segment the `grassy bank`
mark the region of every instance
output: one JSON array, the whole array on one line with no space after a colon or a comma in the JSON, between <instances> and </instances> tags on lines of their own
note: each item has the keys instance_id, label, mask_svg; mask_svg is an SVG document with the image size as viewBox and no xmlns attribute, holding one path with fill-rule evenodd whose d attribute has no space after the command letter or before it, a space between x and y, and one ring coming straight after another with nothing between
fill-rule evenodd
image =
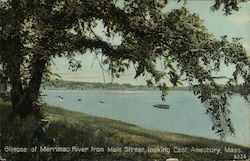
<instances>
[{"instance_id":1,"label":"grassy bank","mask_svg":"<svg viewBox=\"0 0 250 161\"><path fill-rule=\"evenodd\" d=\"M139 160L143 161L150 160L165 160L170 157L175 157L180 159L189 161L196 160L226 160L233 159L233 154L228 153L224 153L224 147L241 148L242 152L247 153L249 152L249 148L242 147L228 143L208 139L199 137L195 137L181 134L163 132L148 130L129 124L119 121L103 118L91 116L82 113L69 111L61 108L46 106L43 110L43 115L51 121L51 125L48 131L49 135L55 138L58 146L69 147L73 146L84 147L95 147L104 148L105 152L91 152L89 151L85 153L48 153L43 156L49 160L90 160L113 160L134 161ZM0 103L0 116L2 121L3 135L2 142L3 146L9 145L16 146L29 146L30 140L34 128L37 124L37 120L31 117L24 120L17 118L12 119L8 117L10 106L6 104ZM172 152L168 153L166 151L153 153L147 151L142 153L138 152L126 152L123 150L127 147L131 147L144 148L148 151L148 148L170 148ZM223 153L216 155L213 153L194 153L190 151L192 147L197 148L220 148ZM174 153L173 150L177 147L183 147L188 149L188 152L178 153ZM108 147L122 148L122 152L106 152ZM27 155L31 155L33 154L14 154L15 158L27 158ZM13 157L6 153L6 157Z\"/></svg>"}]
</instances>

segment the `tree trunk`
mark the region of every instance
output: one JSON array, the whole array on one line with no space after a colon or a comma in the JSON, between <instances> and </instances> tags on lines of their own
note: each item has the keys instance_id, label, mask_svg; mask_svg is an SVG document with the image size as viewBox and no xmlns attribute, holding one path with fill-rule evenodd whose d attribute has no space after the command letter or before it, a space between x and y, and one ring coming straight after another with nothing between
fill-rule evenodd
<instances>
[{"instance_id":1,"label":"tree trunk","mask_svg":"<svg viewBox=\"0 0 250 161\"><path fill-rule=\"evenodd\" d=\"M31 78L28 85L27 86L23 91L23 93L20 98L18 102L13 107L14 112L21 115L23 117L25 117L32 114L36 114L34 115L40 114L40 107L39 107L34 104L37 100L39 96L40 92L40 88L44 71L47 61L41 57L43 56L39 54L36 54L33 59L34 59L32 66L31 73Z\"/></svg>"},{"instance_id":2,"label":"tree trunk","mask_svg":"<svg viewBox=\"0 0 250 161\"><path fill-rule=\"evenodd\" d=\"M22 85L21 65L23 62L23 57L21 49L22 49L22 43L20 37L19 32L16 32L7 39L3 40L1 38L1 50L3 53L2 57L7 64L8 78L10 78L11 90L12 112L13 116L18 114L24 117L33 113L34 111L34 103L37 99L39 95L39 90L41 83L43 72L46 64L46 60L42 58L42 54L35 54L33 62L31 72L31 76L29 84L24 88L23 83ZM18 17L18 21L13 22L12 27L17 31L20 31L21 22L24 20L22 7L27 7L33 3L32 1L28 4L26 0L21 2L19 1L13 1L12 6L15 12L19 14Z\"/></svg>"},{"instance_id":3,"label":"tree trunk","mask_svg":"<svg viewBox=\"0 0 250 161\"><path fill-rule=\"evenodd\" d=\"M5 51L3 57L3 58L7 64L7 69L9 74L8 77L10 78L11 90L11 98L13 110L13 113L18 113L18 108L17 110L16 106L20 101L23 94L23 90L21 80L21 73L20 69L21 61L21 54L20 56L21 50L20 46L21 42L20 39L17 35L16 37L7 39L2 43L4 44L3 49Z\"/></svg>"},{"instance_id":4,"label":"tree trunk","mask_svg":"<svg viewBox=\"0 0 250 161\"><path fill-rule=\"evenodd\" d=\"M24 100L24 91L22 86L20 70L20 62L16 61L12 61L10 62L9 63L10 78L11 88L11 95L12 107L12 111L14 115L19 114L22 116L24 116L24 109L21 108L26 108L30 106L27 103L23 104ZM15 60L18 60L18 56L17 55Z\"/></svg>"},{"instance_id":5,"label":"tree trunk","mask_svg":"<svg viewBox=\"0 0 250 161\"><path fill-rule=\"evenodd\" d=\"M28 85L27 85L24 90L21 79L22 78L21 73L22 56L19 54L21 53L20 46L20 40L19 36L14 38L10 40L7 40L6 44L8 44L6 50L9 54L10 52L11 57L6 57L7 63L7 69L9 73L10 82L11 86L11 92L12 110L12 114L15 115L20 115L21 117L25 117L34 113L40 112L39 111L34 105L35 100L36 101L39 96L39 92L43 74L47 61L48 60L44 59L42 54L35 54L32 61L31 68L31 77Z\"/></svg>"}]
</instances>

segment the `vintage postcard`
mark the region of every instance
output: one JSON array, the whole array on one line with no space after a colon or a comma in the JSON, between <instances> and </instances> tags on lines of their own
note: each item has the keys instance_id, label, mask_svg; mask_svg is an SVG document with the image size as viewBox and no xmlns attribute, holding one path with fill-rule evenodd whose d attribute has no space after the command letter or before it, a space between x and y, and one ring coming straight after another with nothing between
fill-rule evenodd
<instances>
[{"instance_id":1,"label":"vintage postcard","mask_svg":"<svg viewBox=\"0 0 250 161\"><path fill-rule=\"evenodd\" d=\"M93 0L0 0L0 123L0 161L234 161L239 160L250 161L250 2L245 0Z\"/></svg>"}]
</instances>

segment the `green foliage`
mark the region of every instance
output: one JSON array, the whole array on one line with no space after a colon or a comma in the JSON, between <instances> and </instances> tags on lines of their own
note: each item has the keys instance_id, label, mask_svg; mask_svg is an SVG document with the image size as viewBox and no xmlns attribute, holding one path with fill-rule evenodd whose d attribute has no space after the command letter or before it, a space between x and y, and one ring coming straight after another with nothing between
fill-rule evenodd
<instances>
[{"instance_id":1,"label":"green foliage","mask_svg":"<svg viewBox=\"0 0 250 161\"><path fill-rule=\"evenodd\" d=\"M210 8L213 10L218 10L222 7L220 6L223 6L223 10L225 14L225 15L229 15L232 14L233 11L238 11L240 9L239 5L241 4L239 3L248 2L248 0L215 0L215 4Z\"/></svg>"},{"instance_id":2,"label":"green foliage","mask_svg":"<svg viewBox=\"0 0 250 161\"><path fill-rule=\"evenodd\" d=\"M172 83L174 87L186 81L195 87L194 93L204 103L208 103L207 112L212 118L214 131L223 138L227 132L234 133L228 110L228 99L232 92L232 86L239 85L241 93L246 99L249 94L249 69L249 63L246 52L238 38L229 41L226 36L218 40L208 32L202 21L197 14L191 14L186 7L175 9L168 13L163 13L162 9L166 6L168 1L139 1L135 0L125 1L81 1L63 0L39 1L18 0L2 2L0 10L1 25L1 47L0 64L6 64L7 75L14 88L16 98L28 96L30 102L35 101L38 97L41 80L46 80L53 74L49 69L54 57L65 57L69 59L70 68L75 71L81 67L80 63L73 58L77 53L84 54L88 51L97 54L101 54L106 58L101 63L109 65L109 70L113 78L118 76L132 65L135 67L136 73L135 78L148 75L147 85L157 85L162 91L162 100L167 94L167 84ZM232 10L238 10L239 1L216 0L213 7L216 11L224 3L225 14L230 14ZM214 76L214 72L221 70L221 64L235 65L235 71L230 78ZM92 30L99 24L104 26L103 31L106 36L101 37ZM119 35L121 39L121 44L112 44L109 40ZM217 89L219 80L226 81L226 86ZM157 62L160 58L163 63L163 69L157 68ZM241 84L237 81L241 79Z\"/></svg>"}]
</instances>

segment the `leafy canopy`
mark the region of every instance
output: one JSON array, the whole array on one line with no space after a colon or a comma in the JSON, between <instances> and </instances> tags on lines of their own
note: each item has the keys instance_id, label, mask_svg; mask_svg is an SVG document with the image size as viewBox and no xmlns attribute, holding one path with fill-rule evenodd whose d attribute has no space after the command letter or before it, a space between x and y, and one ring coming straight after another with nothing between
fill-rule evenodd
<instances>
[{"instance_id":1,"label":"leafy canopy","mask_svg":"<svg viewBox=\"0 0 250 161\"><path fill-rule=\"evenodd\" d=\"M169 81L174 86L178 86L184 82L188 82L193 85L194 93L202 102L206 104L206 113L212 118L213 124L212 129L223 138L229 132L234 134L234 129L229 115L230 113L228 99L233 93L235 85L238 86L242 94L246 99L249 94L249 84L250 80L249 69L250 65L246 51L237 37L230 41L223 35L220 40L216 39L213 35L208 32L202 21L197 14L190 13L187 8L174 9L169 13L163 13L163 8L168 5L168 0L148 1L131 0L117 1L109 0L105 1L101 0L22 0L10 1L6 0L2 2L0 10L1 16L1 53L0 58L3 69L7 70L6 75L11 78L20 77L22 84L25 88L29 88L30 82L34 82L34 76L42 70L41 76L44 80L52 74L49 68L52 62L52 58L59 57L67 57L73 70L75 70L81 66L79 62L74 60L74 56L79 53L84 54L88 51L103 55L105 59L100 63L108 65L113 77L119 77L120 74L133 65L136 70L135 78L146 75L150 75L150 79L146 80L148 85L157 85L162 92L162 100L167 94ZM121 44L113 44L102 37L98 36L93 30L97 23L101 23L105 26L103 31L108 39L118 36L121 37ZM224 4L225 13L230 14L232 10L238 10L238 3L216 0L213 9L218 10L221 4ZM220 71L222 64L230 65L234 65L235 70L231 77L223 77L215 75L215 72ZM15 75L8 67L9 64L16 66L20 66L21 75ZM45 63L38 71L36 64L41 61ZM217 83L222 79L226 84L222 86ZM162 69L156 66L160 60L162 64Z\"/></svg>"}]
</instances>

